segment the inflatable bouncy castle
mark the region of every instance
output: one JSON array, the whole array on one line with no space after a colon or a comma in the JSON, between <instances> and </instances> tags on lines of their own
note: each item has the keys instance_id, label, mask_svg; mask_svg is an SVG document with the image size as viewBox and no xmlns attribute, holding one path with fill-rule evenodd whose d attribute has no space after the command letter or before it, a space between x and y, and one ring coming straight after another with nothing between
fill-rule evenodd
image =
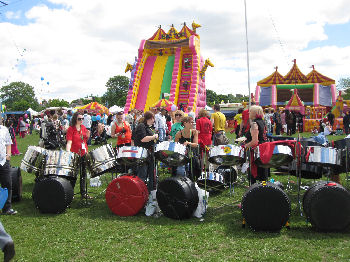
<instances>
[{"instance_id":1,"label":"inflatable bouncy castle","mask_svg":"<svg viewBox=\"0 0 350 262\"><path fill-rule=\"evenodd\" d=\"M153 36L147 40L142 40L138 50L138 56L133 65L128 64L125 71L131 71L131 77L124 111L125 113L134 108L139 110L148 111L150 107L160 99L165 98L175 105L184 109L191 107L195 112L206 106L205 72L208 66L214 66L209 59L204 60L200 52L200 37L196 32L196 28L201 26L192 22L192 30L187 27L185 23L179 32L172 25L167 34L160 26Z\"/></svg>"},{"instance_id":2,"label":"inflatable bouncy castle","mask_svg":"<svg viewBox=\"0 0 350 262\"><path fill-rule=\"evenodd\" d=\"M299 69L294 58L294 63L287 75L283 76L277 71L277 66L274 73L262 80L258 82L255 92L255 99L256 103L262 106L270 106L276 109L276 107L285 105L289 101L293 94L292 90L297 89L298 96L305 106L312 106L316 107L321 106L331 107L336 105L336 89L335 80L327 77L315 70L314 65L312 71L305 76Z\"/></svg>"}]
</instances>

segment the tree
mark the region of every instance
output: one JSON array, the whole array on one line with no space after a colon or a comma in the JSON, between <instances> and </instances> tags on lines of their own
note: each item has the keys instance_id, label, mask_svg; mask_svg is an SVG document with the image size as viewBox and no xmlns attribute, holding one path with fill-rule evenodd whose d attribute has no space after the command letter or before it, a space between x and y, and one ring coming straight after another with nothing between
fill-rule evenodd
<instances>
[{"instance_id":1,"label":"tree","mask_svg":"<svg viewBox=\"0 0 350 262\"><path fill-rule=\"evenodd\" d=\"M13 82L8 85L1 87L0 91L1 93L0 97L2 101L2 103L6 105L8 111L26 111L29 107L35 110L40 110L40 106L35 96L34 88L28 84L21 82Z\"/></svg>"},{"instance_id":2,"label":"tree","mask_svg":"<svg viewBox=\"0 0 350 262\"><path fill-rule=\"evenodd\" d=\"M127 92L128 92L129 78L124 76L119 75L111 78L107 81L106 85L107 89L106 93L102 96L102 102L106 104L109 107L116 105L121 107L125 107Z\"/></svg>"},{"instance_id":3,"label":"tree","mask_svg":"<svg viewBox=\"0 0 350 262\"><path fill-rule=\"evenodd\" d=\"M217 102L217 95L214 91L207 89L206 92L206 100L207 104L212 106L213 105Z\"/></svg>"},{"instance_id":4,"label":"tree","mask_svg":"<svg viewBox=\"0 0 350 262\"><path fill-rule=\"evenodd\" d=\"M341 78L339 81L339 83L337 87L339 89L345 91L345 94L343 95L343 99L348 100L350 99L350 78Z\"/></svg>"},{"instance_id":5,"label":"tree","mask_svg":"<svg viewBox=\"0 0 350 262\"><path fill-rule=\"evenodd\" d=\"M65 99L50 99L47 103L47 107L69 107L69 102L64 100Z\"/></svg>"}]
</instances>

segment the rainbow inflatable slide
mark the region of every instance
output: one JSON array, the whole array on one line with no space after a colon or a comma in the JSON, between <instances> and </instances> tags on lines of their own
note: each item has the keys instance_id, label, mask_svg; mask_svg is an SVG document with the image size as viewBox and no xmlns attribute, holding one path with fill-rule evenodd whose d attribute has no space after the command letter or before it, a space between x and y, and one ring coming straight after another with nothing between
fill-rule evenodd
<instances>
[{"instance_id":1,"label":"rainbow inflatable slide","mask_svg":"<svg viewBox=\"0 0 350 262\"><path fill-rule=\"evenodd\" d=\"M160 26L153 36L147 40L142 40L139 47L138 54L134 65L128 64L125 71L131 71L131 76L128 93L124 110L125 113L134 108L139 110L148 111L150 107L160 99L165 98L176 105L185 108L191 107L193 111L197 112L201 108L205 107L206 103L205 72L208 66L215 66L207 59L205 62L200 52L200 38L195 29L201 26L192 22L192 30L187 27L185 22L182 28L179 32L172 25L167 34Z\"/></svg>"}]
</instances>

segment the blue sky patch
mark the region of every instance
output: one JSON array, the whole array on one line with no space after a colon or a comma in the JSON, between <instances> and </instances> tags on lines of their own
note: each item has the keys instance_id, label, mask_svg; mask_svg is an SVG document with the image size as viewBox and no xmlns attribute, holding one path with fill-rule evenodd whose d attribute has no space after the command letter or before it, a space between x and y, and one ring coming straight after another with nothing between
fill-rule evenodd
<instances>
[{"instance_id":1,"label":"blue sky patch","mask_svg":"<svg viewBox=\"0 0 350 262\"><path fill-rule=\"evenodd\" d=\"M324 28L325 32L325 33L328 37L328 39L320 41L311 41L308 45L304 50L309 50L317 47L330 46L334 45L335 46L341 47L345 47L350 45L350 22L343 24L336 24L334 25L326 24Z\"/></svg>"},{"instance_id":2,"label":"blue sky patch","mask_svg":"<svg viewBox=\"0 0 350 262\"><path fill-rule=\"evenodd\" d=\"M25 18L25 13L35 6L44 5L51 9L62 9L66 8L64 5L54 4L48 1L44 0L1 0L1 2L3 2L7 4L8 5L2 5L4 4L0 3L0 11L1 15L0 18L0 22L9 22L16 25L26 25L32 21L33 20ZM11 12L15 15L14 16L10 18L6 17L6 12ZM19 14L19 19L18 17Z\"/></svg>"}]
</instances>

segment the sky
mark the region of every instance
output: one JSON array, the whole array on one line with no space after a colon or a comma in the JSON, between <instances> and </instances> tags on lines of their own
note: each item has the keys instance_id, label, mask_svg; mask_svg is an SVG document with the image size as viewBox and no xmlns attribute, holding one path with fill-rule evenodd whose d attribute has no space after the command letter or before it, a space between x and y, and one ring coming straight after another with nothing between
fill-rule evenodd
<instances>
[{"instance_id":1,"label":"sky","mask_svg":"<svg viewBox=\"0 0 350 262\"><path fill-rule=\"evenodd\" d=\"M209 1L205 0L149 1L140 0L125 1L105 0L101 1L83 0L0 0L0 87L16 80L33 85L38 99L64 99L69 101L91 95L103 95L107 89L105 85L109 78L118 75L130 76L130 72L124 73L126 62L132 63L137 55L141 40L150 38L160 24L166 32L172 23L179 31L185 21L189 27L193 21L202 26L196 30L200 36L202 57L210 59L215 66L206 70L206 87L220 94L249 94L248 79L244 0L227 0ZM295 58L299 69L306 75L314 64L316 70L338 82L340 78L350 77L350 6L346 0L296 0L292 1L280 0L246 0L249 60L249 75L250 91L254 92L257 82L274 72L276 65L281 75L286 75L292 66Z\"/></svg>"}]
</instances>

